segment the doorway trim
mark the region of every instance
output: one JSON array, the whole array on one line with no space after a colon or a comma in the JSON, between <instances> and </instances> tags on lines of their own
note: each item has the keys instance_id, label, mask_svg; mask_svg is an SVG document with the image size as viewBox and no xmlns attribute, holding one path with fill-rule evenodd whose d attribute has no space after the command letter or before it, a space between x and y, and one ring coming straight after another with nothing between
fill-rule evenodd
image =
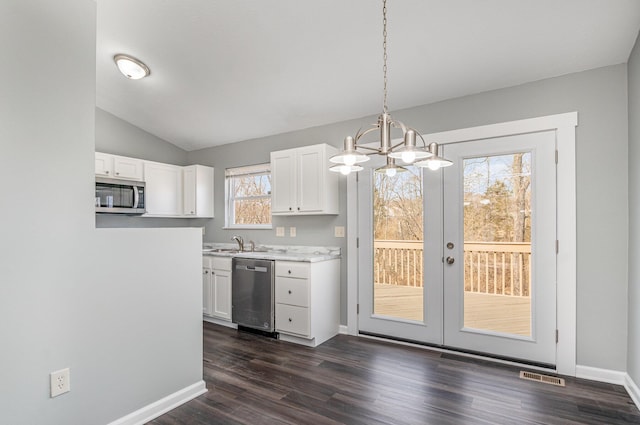
<instances>
[{"instance_id":1,"label":"doorway trim","mask_svg":"<svg viewBox=\"0 0 640 425\"><path fill-rule=\"evenodd\" d=\"M576 135L575 128L579 122L577 112L559 114L467 128L423 135L426 143L435 142L444 144L499 137L551 130L556 131L557 159L557 233L559 248L557 256L557 318L558 338L556 358L556 371L562 375L576 376L576 281L577 277L576 240ZM357 313L358 295L358 257L357 253L358 233L357 174L347 178L347 253L347 332L352 335L358 335L358 317Z\"/></svg>"}]
</instances>

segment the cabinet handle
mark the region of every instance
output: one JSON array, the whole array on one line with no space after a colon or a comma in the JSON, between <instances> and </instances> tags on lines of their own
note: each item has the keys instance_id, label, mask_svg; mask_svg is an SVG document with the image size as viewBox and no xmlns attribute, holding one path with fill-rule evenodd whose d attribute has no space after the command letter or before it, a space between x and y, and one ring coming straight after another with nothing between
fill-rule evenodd
<instances>
[{"instance_id":1,"label":"cabinet handle","mask_svg":"<svg viewBox=\"0 0 640 425\"><path fill-rule=\"evenodd\" d=\"M297 207L297 210L300 211L300 207Z\"/></svg>"},{"instance_id":2,"label":"cabinet handle","mask_svg":"<svg viewBox=\"0 0 640 425\"><path fill-rule=\"evenodd\" d=\"M209 271L205 270L205 274L208 274L208 272Z\"/></svg>"},{"instance_id":3,"label":"cabinet handle","mask_svg":"<svg viewBox=\"0 0 640 425\"><path fill-rule=\"evenodd\" d=\"M291 270L288 270L288 274L291 274L292 273Z\"/></svg>"},{"instance_id":4,"label":"cabinet handle","mask_svg":"<svg viewBox=\"0 0 640 425\"><path fill-rule=\"evenodd\" d=\"M117 172L114 174L118 175L121 173Z\"/></svg>"},{"instance_id":5,"label":"cabinet handle","mask_svg":"<svg viewBox=\"0 0 640 425\"><path fill-rule=\"evenodd\" d=\"M288 294L292 294L292 291L290 290L288 290Z\"/></svg>"},{"instance_id":6,"label":"cabinet handle","mask_svg":"<svg viewBox=\"0 0 640 425\"><path fill-rule=\"evenodd\" d=\"M291 322L292 322L292 318L289 318L288 321Z\"/></svg>"},{"instance_id":7,"label":"cabinet handle","mask_svg":"<svg viewBox=\"0 0 640 425\"><path fill-rule=\"evenodd\" d=\"M106 172L105 170L105 174L109 174L109 173L108 169Z\"/></svg>"},{"instance_id":8,"label":"cabinet handle","mask_svg":"<svg viewBox=\"0 0 640 425\"><path fill-rule=\"evenodd\" d=\"M289 207L289 211L292 211L292 207Z\"/></svg>"}]
</instances>

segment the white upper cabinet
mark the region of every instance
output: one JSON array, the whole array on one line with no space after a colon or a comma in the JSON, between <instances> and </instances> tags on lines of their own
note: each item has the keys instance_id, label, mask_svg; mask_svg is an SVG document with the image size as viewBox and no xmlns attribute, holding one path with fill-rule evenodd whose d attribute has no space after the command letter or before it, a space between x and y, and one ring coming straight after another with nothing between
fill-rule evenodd
<instances>
[{"instance_id":1,"label":"white upper cabinet","mask_svg":"<svg viewBox=\"0 0 640 425\"><path fill-rule=\"evenodd\" d=\"M298 148L273 152L271 154L272 192L272 215L327 215L339 213L338 196L338 175L329 171L330 164L328 158L338 150L326 144L319 144Z\"/></svg>"},{"instance_id":2,"label":"white upper cabinet","mask_svg":"<svg viewBox=\"0 0 640 425\"><path fill-rule=\"evenodd\" d=\"M182 167L168 164L144 161L144 174L146 185L145 199L147 212L144 216L182 216L183 212L183 190Z\"/></svg>"},{"instance_id":3,"label":"white upper cabinet","mask_svg":"<svg viewBox=\"0 0 640 425\"><path fill-rule=\"evenodd\" d=\"M96 152L95 155L95 172L96 176L111 177L113 176L113 155Z\"/></svg>"},{"instance_id":4,"label":"white upper cabinet","mask_svg":"<svg viewBox=\"0 0 640 425\"><path fill-rule=\"evenodd\" d=\"M271 186L271 194L272 198L271 203L272 214L288 214L293 213L296 202L295 159L296 157L295 150L285 150L271 153L271 175L272 181Z\"/></svg>"},{"instance_id":5,"label":"white upper cabinet","mask_svg":"<svg viewBox=\"0 0 640 425\"><path fill-rule=\"evenodd\" d=\"M124 157L118 156L114 156L114 173L116 178L120 178L127 179L143 181L143 161L138 159Z\"/></svg>"},{"instance_id":6,"label":"white upper cabinet","mask_svg":"<svg viewBox=\"0 0 640 425\"><path fill-rule=\"evenodd\" d=\"M142 181L143 179L143 160L95 152L95 174L99 176L131 180Z\"/></svg>"},{"instance_id":7,"label":"white upper cabinet","mask_svg":"<svg viewBox=\"0 0 640 425\"><path fill-rule=\"evenodd\" d=\"M214 218L214 168L200 165L193 165L191 166L183 167L183 215L191 217L206 218Z\"/></svg>"},{"instance_id":8,"label":"white upper cabinet","mask_svg":"<svg viewBox=\"0 0 640 425\"><path fill-rule=\"evenodd\" d=\"M95 157L95 176L141 181L146 183L145 201L146 213L143 217L201 218L214 218L214 168L201 165L180 166L96 152Z\"/></svg>"}]
</instances>

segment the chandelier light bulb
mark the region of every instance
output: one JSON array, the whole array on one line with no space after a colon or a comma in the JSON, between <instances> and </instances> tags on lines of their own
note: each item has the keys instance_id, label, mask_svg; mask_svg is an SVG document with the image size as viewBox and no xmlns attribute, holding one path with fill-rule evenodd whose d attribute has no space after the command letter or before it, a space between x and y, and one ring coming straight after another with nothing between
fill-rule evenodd
<instances>
[{"instance_id":1,"label":"chandelier light bulb","mask_svg":"<svg viewBox=\"0 0 640 425\"><path fill-rule=\"evenodd\" d=\"M435 171L439 169L440 169L440 165L438 161L429 161L428 166L429 169Z\"/></svg>"},{"instance_id":2,"label":"chandelier light bulb","mask_svg":"<svg viewBox=\"0 0 640 425\"><path fill-rule=\"evenodd\" d=\"M345 155L344 154L343 160L345 165L350 166L354 165L356 163L356 159L355 155L349 154Z\"/></svg>"},{"instance_id":3,"label":"chandelier light bulb","mask_svg":"<svg viewBox=\"0 0 640 425\"><path fill-rule=\"evenodd\" d=\"M411 151L404 151L406 152L402 152L401 158L403 162L407 163L408 164L412 163L416 160L416 156L415 152Z\"/></svg>"},{"instance_id":4,"label":"chandelier light bulb","mask_svg":"<svg viewBox=\"0 0 640 425\"><path fill-rule=\"evenodd\" d=\"M351 171L351 165L345 165L340 167L340 173L343 175L349 175Z\"/></svg>"},{"instance_id":5,"label":"chandelier light bulb","mask_svg":"<svg viewBox=\"0 0 640 425\"><path fill-rule=\"evenodd\" d=\"M389 177L394 177L397 173L396 169L394 168L387 168L385 171L386 176Z\"/></svg>"}]
</instances>

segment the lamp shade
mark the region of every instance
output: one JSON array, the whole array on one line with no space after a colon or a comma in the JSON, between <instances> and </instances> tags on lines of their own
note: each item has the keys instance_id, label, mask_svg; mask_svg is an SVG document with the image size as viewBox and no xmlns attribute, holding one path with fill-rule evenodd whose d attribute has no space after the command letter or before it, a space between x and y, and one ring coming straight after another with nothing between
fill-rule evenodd
<instances>
[{"instance_id":1,"label":"lamp shade","mask_svg":"<svg viewBox=\"0 0 640 425\"><path fill-rule=\"evenodd\" d=\"M429 150L432 154L432 156L422 161L414 163L414 165L421 167L429 168L431 170L437 170L441 168L451 166L453 162L442 157L438 156L438 143L432 142L429 146Z\"/></svg>"},{"instance_id":2,"label":"lamp shade","mask_svg":"<svg viewBox=\"0 0 640 425\"><path fill-rule=\"evenodd\" d=\"M421 148L416 146L416 134L414 130L408 129L404 135L404 144L400 147L395 149L387 155L396 159L401 159L404 163L410 164L418 160L426 159L433 154L423 148Z\"/></svg>"},{"instance_id":3,"label":"lamp shade","mask_svg":"<svg viewBox=\"0 0 640 425\"><path fill-rule=\"evenodd\" d=\"M398 173L408 171L407 169L401 166L396 165L393 157L387 156L387 164L374 170L377 173L383 173L390 177L394 177Z\"/></svg>"},{"instance_id":4,"label":"lamp shade","mask_svg":"<svg viewBox=\"0 0 640 425\"><path fill-rule=\"evenodd\" d=\"M329 158L329 161L333 163L351 166L355 164L365 162L369 160L368 156L360 152L355 149L355 142L352 136L347 136L344 140L344 149L337 154Z\"/></svg>"}]
</instances>

